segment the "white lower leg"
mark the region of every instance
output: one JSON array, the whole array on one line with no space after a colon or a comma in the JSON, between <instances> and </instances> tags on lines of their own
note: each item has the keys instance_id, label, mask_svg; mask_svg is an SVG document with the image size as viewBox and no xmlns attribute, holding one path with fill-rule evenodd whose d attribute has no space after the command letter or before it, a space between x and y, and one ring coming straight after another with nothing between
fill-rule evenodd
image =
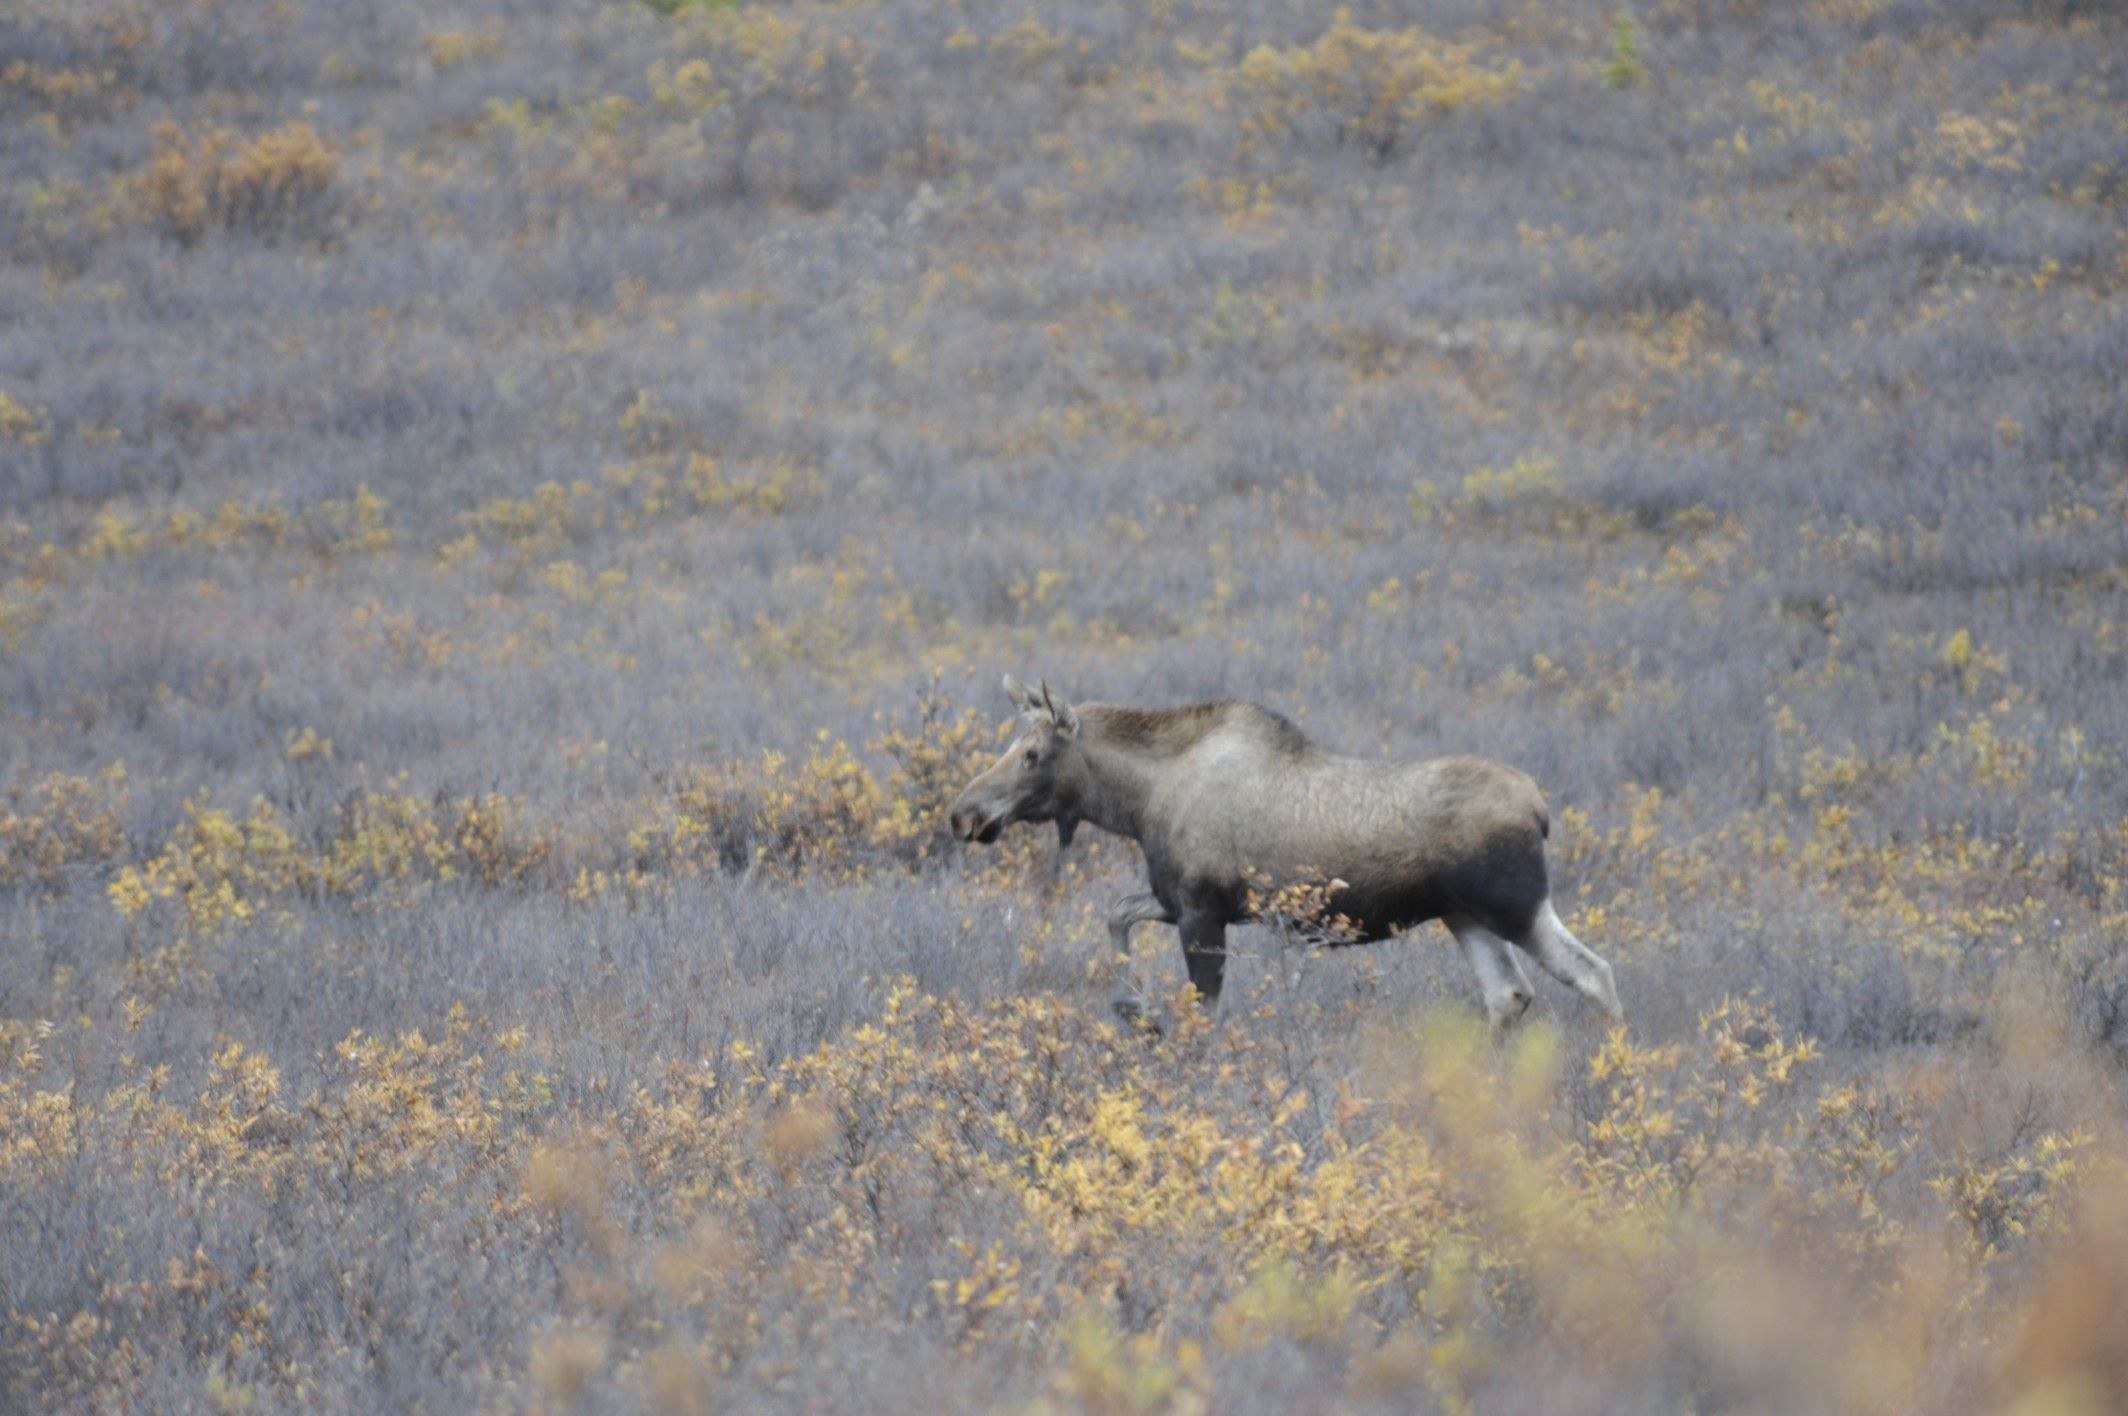
<instances>
[{"instance_id":1,"label":"white lower leg","mask_svg":"<svg viewBox=\"0 0 2128 1416\"><path fill-rule=\"evenodd\" d=\"M1624 1014L1616 990L1612 966L1580 942L1561 922L1549 899L1540 908L1529 932L1530 937L1524 947L1546 971L1564 982L1604 1009L1613 1020L1622 1021Z\"/></svg>"},{"instance_id":2,"label":"white lower leg","mask_svg":"<svg viewBox=\"0 0 2128 1416\"><path fill-rule=\"evenodd\" d=\"M1489 1019L1495 1031L1504 1031L1519 1021L1533 999L1533 988L1506 940L1472 921L1460 917L1447 922L1480 984Z\"/></svg>"}]
</instances>

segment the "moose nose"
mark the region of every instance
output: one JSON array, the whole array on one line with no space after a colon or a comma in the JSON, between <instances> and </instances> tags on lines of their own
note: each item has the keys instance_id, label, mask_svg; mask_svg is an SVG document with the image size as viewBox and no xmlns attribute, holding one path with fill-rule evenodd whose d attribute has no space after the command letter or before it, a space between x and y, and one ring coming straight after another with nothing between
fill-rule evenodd
<instances>
[{"instance_id":1,"label":"moose nose","mask_svg":"<svg viewBox=\"0 0 2128 1416\"><path fill-rule=\"evenodd\" d=\"M949 820L952 833L956 839L964 841L971 840L975 834L976 820L974 813L964 809L951 811Z\"/></svg>"}]
</instances>

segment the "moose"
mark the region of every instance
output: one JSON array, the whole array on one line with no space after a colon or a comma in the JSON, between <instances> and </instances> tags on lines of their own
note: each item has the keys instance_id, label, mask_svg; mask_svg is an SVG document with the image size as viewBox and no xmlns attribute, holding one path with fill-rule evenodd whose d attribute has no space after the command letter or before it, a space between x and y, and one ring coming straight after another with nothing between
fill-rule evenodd
<instances>
[{"instance_id":1,"label":"moose","mask_svg":"<svg viewBox=\"0 0 2128 1416\"><path fill-rule=\"evenodd\" d=\"M1161 710L1067 701L1043 681L1032 691L1008 674L1003 685L1019 714L1020 730L1002 756L964 789L950 807L950 826L959 840L989 845L1011 822L1053 822L1064 846L1082 821L1140 843L1151 888L1119 899L1106 921L1117 951L1126 952L1135 926L1155 922L1178 927L1189 980L1207 1006L1217 1005L1226 963L1226 930L1255 917L1251 882L1329 881L1328 906L1351 925L1344 943L1374 942L1438 918L1450 929L1480 983L1488 1017L1497 1032L1518 1022L1534 997L1520 952L1618 1020L1623 1018L1611 967L1563 926L1550 900L1545 850L1550 818L1536 783L1522 771L1483 757L1456 755L1421 761L1372 761L1326 752L1286 717L1253 703L1229 699ZM1136 1010L1119 998L1117 1010L1132 1018Z\"/></svg>"}]
</instances>

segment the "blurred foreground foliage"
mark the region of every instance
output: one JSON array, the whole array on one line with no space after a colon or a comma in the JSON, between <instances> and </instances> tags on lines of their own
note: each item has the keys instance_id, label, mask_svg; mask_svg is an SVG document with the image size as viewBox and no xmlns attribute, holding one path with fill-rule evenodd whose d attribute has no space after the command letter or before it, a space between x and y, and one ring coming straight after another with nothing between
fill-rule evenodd
<instances>
[{"instance_id":1,"label":"blurred foreground foliage","mask_svg":"<svg viewBox=\"0 0 2128 1416\"><path fill-rule=\"evenodd\" d=\"M1359 1404L1510 1404L1566 1383L1590 1399L1742 1397L1779 1406L1883 1410L2088 1397L2095 1411L2119 1387L2116 1296L2128 1278L2117 1208L2128 1182L2117 1115L2063 1101L2075 1065L2026 1042L2007 1066L1918 1059L1864 1080L1825 1076L1817 1050L1757 1006L1725 999L1679 1043L1647 1046L1616 1030L1584 1056L1544 1024L1497 1050L1470 1017L1435 1017L1413 1027L1349 1005L1299 1018L1260 996L1220 1028L1182 1000L1176 1030L1157 1047L1076 1005L1031 998L971 1007L899 980L874 1020L773 1064L742 1043L574 1105L556 1099L548 1044L454 1008L434 1035L347 1036L332 1047L314 1087L297 1096L268 1056L227 1043L190 1088L136 1062L100 1095L47 1086L51 1027L0 1035L0 1190L15 1215L53 1213L83 1183L99 1205L150 1188L253 1217L257 1230L132 1245L116 1222L87 1256L98 1279L77 1310L10 1314L16 1383L67 1404L144 1398L170 1341L226 1395L278 1405L329 1398L375 1322L417 1322L365 1306L346 1197L379 1187L480 1237L482 1272L547 1275L554 1327L530 1337L522 1370L508 1347L457 1354L453 1382L475 1397L661 1404L820 1389L785 1361L842 1331L949 1351L971 1372L1033 1372L1038 1403L1141 1409L1215 1405L1272 1364ZM1297 1031L1352 1029L1351 1066L1333 1078L1294 1055ZM2019 1088L2050 1092L2046 1118L2013 1115ZM274 1253L336 1267L298 1282Z\"/></svg>"}]
</instances>

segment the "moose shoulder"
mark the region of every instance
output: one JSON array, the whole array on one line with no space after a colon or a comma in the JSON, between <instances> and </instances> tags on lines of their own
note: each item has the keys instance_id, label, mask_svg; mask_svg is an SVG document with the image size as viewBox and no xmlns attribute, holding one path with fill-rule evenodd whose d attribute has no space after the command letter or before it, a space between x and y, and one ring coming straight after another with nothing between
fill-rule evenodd
<instances>
[{"instance_id":1,"label":"moose shoulder","mask_svg":"<svg viewBox=\"0 0 2128 1416\"><path fill-rule=\"evenodd\" d=\"M1432 919L1445 921L1478 977L1490 1018L1501 1029L1518 1020L1533 996L1518 955L1530 958L1617 1018L1622 1016L1610 967L1565 929L1550 901L1545 849L1549 817L1530 777L1506 764L1468 755L1413 762L1370 761L1324 752L1286 718L1254 704L1229 700L1161 710L1069 703L1047 687L1030 690L1008 676L1005 683L1023 727L1003 757L966 787L951 807L952 828L962 840L989 843L1012 821L1054 821L1065 842L1081 820L1141 843L1150 889L1117 902L1108 923L1120 951L1138 923L1177 925L1191 981L1208 1003L1217 999L1223 978L1226 928L1247 919L1250 879L1287 883L1313 877L1340 882L1329 906L1357 924L1360 940L1380 940Z\"/></svg>"}]
</instances>

